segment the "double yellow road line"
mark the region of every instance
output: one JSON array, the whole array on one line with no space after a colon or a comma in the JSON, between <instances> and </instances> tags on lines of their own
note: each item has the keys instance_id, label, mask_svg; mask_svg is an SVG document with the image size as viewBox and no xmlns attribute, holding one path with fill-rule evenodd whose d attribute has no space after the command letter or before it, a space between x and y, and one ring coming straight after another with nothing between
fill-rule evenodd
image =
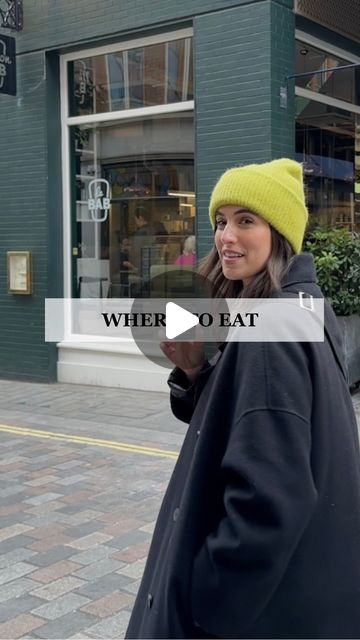
<instances>
[{"instance_id":1,"label":"double yellow road line","mask_svg":"<svg viewBox=\"0 0 360 640\"><path fill-rule=\"evenodd\" d=\"M87 445L115 450L119 451L144 455L171 459L176 460L178 456L177 452L173 451L124 443L115 441L86 437L35 429L8 425L0 424L0 432L21 436L26 436L61 441L71 443Z\"/></svg>"}]
</instances>

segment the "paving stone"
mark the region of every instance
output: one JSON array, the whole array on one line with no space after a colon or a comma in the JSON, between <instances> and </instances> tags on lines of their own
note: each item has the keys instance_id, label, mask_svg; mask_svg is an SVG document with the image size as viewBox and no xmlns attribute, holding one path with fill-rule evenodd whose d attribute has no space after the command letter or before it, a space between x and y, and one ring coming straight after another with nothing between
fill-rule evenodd
<instances>
[{"instance_id":1,"label":"paving stone","mask_svg":"<svg viewBox=\"0 0 360 640\"><path fill-rule=\"evenodd\" d=\"M88 498L94 494L91 490L80 490L76 492L74 492L70 495L62 497L62 502L69 504L77 503L81 500L87 498Z\"/></svg>"},{"instance_id":2,"label":"paving stone","mask_svg":"<svg viewBox=\"0 0 360 640\"><path fill-rule=\"evenodd\" d=\"M103 515L99 516L99 520L105 523L110 523L108 524L114 523L121 522L122 519L124 519L124 514L123 510L114 510L110 512L102 514Z\"/></svg>"},{"instance_id":3,"label":"paving stone","mask_svg":"<svg viewBox=\"0 0 360 640\"><path fill-rule=\"evenodd\" d=\"M113 538L107 542L108 546L112 546L118 549L122 549L127 547L132 544L137 544L135 543L149 541L151 538L150 534L136 529L132 531L126 533L116 538Z\"/></svg>"},{"instance_id":4,"label":"paving stone","mask_svg":"<svg viewBox=\"0 0 360 640\"><path fill-rule=\"evenodd\" d=\"M47 539L41 539L31 543L28 547L30 549L36 551L40 553L44 553L67 543L71 541L71 537L61 533L54 535Z\"/></svg>"},{"instance_id":5,"label":"paving stone","mask_svg":"<svg viewBox=\"0 0 360 640\"><path fill-rule=\"evenodd\" d=\"M101 523L96 520L92 520L82 524L71 527L65 529L64 532L67 535L74 538L80 538L85 536L89 534L103 529L103 523ZM107 534L110 535L112 534Z\"/></svg>"},{"instance_id":6,"label":"paving stone","mask_svg":"<svg viewBox=\"0 0 360 640\"><path fill-rule=\"evenodd\" d=\"M11 526L0 529L0 542L2 542L9 539L9 538L13 538L19 535L29 531L32 530L32 526L26 525L19 523L20 524L15 524Z\"/></svg>"},{"instance_id":7,"label":"paving stone","mask_svg":"<svg viewBox=\"0 0 360 640\"><path fill-rule=\"evenodd\" d=\"M35 570L35 566L29 563L23 562L19 562L9 566L1 571L0 578L0 585L3 585L11 581L21 577L25 576Z\"/></svg>"},{"instance_id":8,"label":"paving stone","mask_svg":"<svg viewBox=\"0 0 360 640\"><path fill-rule=\"evenodd\" d=\"M125 590L125 587L127 587L134 581L130 578L116 573L111 573L100 579L88 583L84 586L76 590L76 592L90 598L91 600L95 600L116 590ZM127 588L126 588L126 591L133 592Z\"/></svg>"},{"instance_id":9,"label":"paving stone","mask_svg":"<svg viewBox=\"0 0 360 640\"><path fill-rule=\"evenodd\" d=\"M24 613L0 625L0 638L9 639L7 638L15 639L20 638L29 632L39 629L44 623L44 620L31 615L32 614Z\"/></svg>"},{"instance_id":10,"label":"paving stone","mask_svg":"<svg viewBox=\"0 0 360 640\"><path fill-rule=\"evenodd\" d=\"M27 534L33 538L40 540L57 534L62 533L65 527L63 524L57 523L53 523L46 526L42 526L39 528L35 529Z\"/></svg>"},{"instance_id":11,"label":"paving stone","mask_svg":"<svg viewBox=\"0 0 360 640\"><path fill-rule=\"evenodd\" d=\"M8 552L0 557L0 569L8 567L21 561L26 560L36 555L36 551L24 548L19 548Z\"/></svg>"},{"instance_id":12,"label":"paving stone","mask_svg":"<svg viewBox=\"0 0 360 640\"><path fill-rule=\"evenodd\" d=\"M22 613L30 612L31 610L40 605L43 604L43 600L34 596L26 594L25 595L10 599L6 602L0 604L0 623L5 622L14 617Z\"/></svg>"},{"instance_id":13,"label":"paving stone","mask_svg":"<svg viewBox=\"0 0 360 640\"><path fill-rule=\"evenodd\" d=\"M42 638L46 640L59 639L59 633L61 633L61 638L67 638L83 629L87 629L93 621L91 617L82 612L76 611L76 612L67 614L53 621L49 622L36 630L33 635L38 638Z\"/></svg>"},{"instance_id":14,"label":"paving stone","mask_svg":"<svg viewBox=\"0 0 360 640\"><path fill-rule=\"evenodd\" d=\"M110 558L104 558L77 571L74 575L80 578L87 580L95 580L109 573L115 572L118 569L122 568L125 564Z\"/></svg>"},{"instance_id":15,"label":"paving stone","mask_svg":"<svg viewBox=\"0 0 360 640\"><path fill-rule=\"evenodd\" d=\"M52 502L34 506L30 507L30 506L25 505L25 512L28 514L38 515L42 515L54 510L61 509L64 505L63 501L56 500L52 501Z\"/></svg>"},{"instance_id":16,"label":"paving stone","mask_svg":"<svg viewBox=\"0 0 360 640\"><path fill-rule=\"evenodd\" d=\"M15 456L11 457L7 457L4 461L0 461L0 466L11 466L11 467L18 462L20 462L24 460L25 459L21 456ZM13 439L2 442L2 447L8 447L8 448L14 445L15 447L18 442L18 438L14 439Z\"/></svg>"},{"instance_id":17,"label":"paving stone","mask_svg":"<svg viewBox=\"0 0 360 640\"><path fill-rule=\"evenodd\" d=\"M44 553L39 553L31 559L34 565L45 567L54 563L59 560L66 559L74 555L74 549L70 547L59 546Z\"/></svg>"},{"instance_id":18,"label":"paving stone","mask_svg":"<svg viewBox=\"0 0 360 640\"><path fill-rule=\"evenodd\" d=\"M124 610L119 613L109 618L86 629L86 633L96 638L118 638L124 635L128 625L130 617L130 613Z\"/></svg>"},{"instance_id":19,"label":"paving stone","mask_svg":"<svg viewBox=\"0 0 360 640\"><path fill-rule=\"evenodd\" d=\"M104 533L114 536L119 536L128 532L139 528L144 524L142 520L135 519L123 518L120 522L116 522L109 525L104 528Z\"/></svg>"},{"instance_id":20,"label":"paving stone","mask_svg":"<svg viewBox=\"0 0 360 640\"><path fill-rule=\"evenodd\" d=\"M42 569L39 569L33 572L30 577L35 580L45 584L70 574L80 568L80 565L72 561L63 560Z\"/></svg>"},{"instance_id":21,"label":"paving stone","mask_svg":"<svg viewBox=\"0 0 360 640\"><path fill-rule=\"evenodd\" d=\"M108 542L113 537L100 532L95 532L73 541L67 544L73 547L80 550L86 550L96 546L101 543Z\"/></svg>"},{"instance_id":22,"label":"paving stone","mask_svg":"<svg viewBox=\"0 0 360 640\"><path fill-rule=\"evenodd\" d=\"M70 515L67 517L64 515L63 521L68 523L69 525L73 525L75 526L86 522L95 519L97 519L99 515L99 510L87 509L76 514Z\"/></svg>"},{"instance_id":23,"label":"paving stone","mask_svg":"<svg viewBox=\"0 0 360 640\"><path fill-rule=\"evenodd\" d=\"M61 498L63 494L50 492L48 493L41 494L33 498L28 499L24 501L25 503L35 505L42 504L46 502L49 502L55 499L60 498Z\"/></svg>"},{"instance_id":24,"label":"paving stone","mask_svg":"<svg viewBox=\"0 0 360 640\"><path fill-rule=\"evenodd\" d=\"M90 602L90 599L75 593L68 593L49 603L43 604L32 610L32 613L37 616L45 618L48 620L54 620L68 613L73 612L82 607ZM61 628L61 634L63 631Z\"/></svg>"},{"instance_id":25,"label":"paving stone","mask_svg":"<svg viewBox=\"0 0 360 640\"><path fill-rule=\"evenodd\" d=\"M142 558L147 557L149 550L150 542L144 542L131 545L112 554L112 557L116 560L124 562L127 564L131 563Z\"/></svg>"},{"instance_id":26,"label":"paving stone","mask_svg":"<svg viewBox=\"0 0 360 640\"><path fill-rule=\"evenodd\" d=\"M140 587L141 582L141 578L137 579L139 580L132 581L126 584L122 587L123 590L135 595L136 595ZM122 576L120 577L124 577L126 576Z\"/></svg>"},{"instance_id":27,"label":"paving stone","mask_svg":"<svg viewBox=\"0 0 360 640\"><path fill-rule=\"evenodd\" d=\"M55 465L55 467L56 469L67 470L74 467L82 465L80 460L72 460L67 462Z\"/></svg>"},{"instance_id":28,"label":"paving stone","mask_svg":"<svg viewBox=\"0 0 360 640\"><path fill-rule=\"evenodd\" d=\"M72 485L76 484L85 480L85 476L82 474L75 474L71 476L70 476L60 479L57 480L57 484L66 486L67 485Z\"/></svg>"},{"instance_id":29,"label":"paving stone","mask_svg":"<svg viewBox=\"0 0 360 640\"><path fill-rule=\"evenodd\" d=\"M68 519L65 514L60 513L57 511L50 511L50 512L39 515L36 516L27 520L28 524L32 526L32 528L36 529L38 528L47 526L51 524L61 523L65 522L65 525L68 525Z\"/></svg>"},{"instance_id":30,"label":"paving stone","mask_svg":"<svg viewBox=\"0 0 360 640\"><path fill-rule=\"evenodd\" d=\"M85 580L79 579L78 577L70 576L66 576L56 580L46 585L37 588L30 592L31 594L49 601L53 600L58 597L75 589L85 584Z\"/></svg>"},{"instance_id":31,"label":"paving stone","mask_svg":"<svg viewBox=\"0 0 360 640\"><path fill-rule=\"evenodd\" d=\"M156 522L157 521L153 521L153 522L147 524L147 525L140 527L140 531L143 531L148 533L153 534L155 528Z\"/></svg>"},{"instance_id":32,"label":"paving stone","mask_svg":"<svg viewBox=\"0 0 360 640\"><path fill-rule=\"evenodd\" d=\"M97 546L72 556L72 561L79 564L84 565L88 565L96 562L110 556L114 557L114 548L103 545L97 545ZM117 559L121 561L120 557Z\"/></svg>"},{"instance_id":33,"label":"paving stone","mask_svg":"<svg viewBox=\"0 0 360 640\"><path fill-rule=\"evenodd\" d=\"M6 516L11 514L18 513L23 510L23 506L19 504L15 505L4 506L0 507L0 517Z\"/></svg>"},{"instance_id":34,"label":"paving stone","mask_svg":"<svg viewBox=\"0 0 360 640\"><path fill-rule=\"evenodd\" d=\"M58 476L50 475L42 477L40 477L29 481L25 481L24 484L30 486L42 486L58 480Z\"/></svg>"},{"instance_id":35,"label":"paving stone","mask_svg":"<svg viewBox=\"0 0 360 640\"><path fill-rule=\"evenodd\" d=\"M124 592L116 591L81 607L81 611L88 613L101 618L104 618L112 616L129 605L133 605L134 601L134 596Z\"/></svg>"},{"instance_id":36,"label":"paving stone","mask_svg":"<svg viewBox=\"0 0 360 640\"><path fill-rule=\"evenodd\" d=\"M24 487L20 485L21 486L18 485L14 486L10 486L0 491L0 498L4 498L10 496L15 496L16 494L20 494L25 492Z\"/></svg>"},{"instance_id":37,"label":"paving stone","mask_svg":"<svg viewBox=\"0 0 360 640\"><path fill-rule=\"evenodd\" d=\"M145 568L146 558L144 558L131 563L127 564L117 571L123 575L136 579L142 577Z\"/></svg>"}]
</instances>

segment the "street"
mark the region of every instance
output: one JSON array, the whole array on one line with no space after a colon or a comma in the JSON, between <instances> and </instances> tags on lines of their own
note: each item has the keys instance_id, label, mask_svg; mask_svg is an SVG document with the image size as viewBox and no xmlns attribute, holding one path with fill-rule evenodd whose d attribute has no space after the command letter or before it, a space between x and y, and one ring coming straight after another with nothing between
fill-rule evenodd
<instances>
[{"instance_id":1,"label":"street","mask_svg":"<svg viewBox=\"0 0 360 640\"><path fill-rule=\"evenodd\" d=\"M0 427L2 443L0 459L1 478L0 497L0 638L123 638L144 566L158 510L187 427L171 415L168 394L61 384L50 385L0 380ZM352 397L360 424L360 393Z\"/></svg>"}]
</instances>

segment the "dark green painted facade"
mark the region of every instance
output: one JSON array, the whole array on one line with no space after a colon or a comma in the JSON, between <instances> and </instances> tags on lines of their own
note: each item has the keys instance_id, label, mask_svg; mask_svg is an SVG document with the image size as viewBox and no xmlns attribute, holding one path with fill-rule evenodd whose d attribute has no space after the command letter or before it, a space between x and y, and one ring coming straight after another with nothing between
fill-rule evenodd
<instances>
[{"instance_id":1,"label":"dark green painted facade","mask_svg":"<svg viewBox=\"0 0 360 640\"><path fill-rule=\"evenodd\" d=\"M207 216L208 198L213 185L223 169L231 165L293 154L294 144L293 100L290 91L288 109L281 109L279 95L287 75L293 73L294 38L293 0L151 0L76 0L26 0L24 8L24 30L17 35L18 92L16 97L0 95L0 377L45 381L56 380L56 346L44 343L44 301L46 297L63 297L62 271L63 267L59 59L61 53L116 42L188 26L194 28L195 118L196 154L195 163L198 212L197 229L200 256L207 251L213 239ZM10 296L7 291L6 252L10 250L30 250L33 254L33 296Z\"/></svg>"},{"instance_id":2,"label":"dark green painted facade","mask_svg":"<svg viewBox=\"0 0 360 640\"><path fill-rule=\"evenodd\" d=\"M292 156L294 151L294 126L292 98L286 111L280 107L280 88L285 82L286 76L293 73L294 37L294 16L288 3L271 2L266 0L231 8L222 12L198 16L194 20L196 87L195 92L196 114L196 187L198 212L197 223L197 235L200 255L205 255L212 243L212 233L207 214L209 195L217 179L227 167L243 163L265 161L275 157Z\"/></svg>"}]
</instances>

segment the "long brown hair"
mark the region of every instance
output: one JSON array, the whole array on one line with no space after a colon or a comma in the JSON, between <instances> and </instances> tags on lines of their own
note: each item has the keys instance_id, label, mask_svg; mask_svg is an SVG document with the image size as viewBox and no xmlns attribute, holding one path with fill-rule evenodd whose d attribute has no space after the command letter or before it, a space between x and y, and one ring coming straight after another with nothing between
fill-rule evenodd
<instances>
[{"instance_id":1,"label":"long brown hair","mask_svg":"<svg viewBox=\"0 0 360 640\"><path fill-rule=\"evenodd\" d=\"M240 297L247 298L267 298L277 291L281 290L281 283L289 269L295 255L294 251L288 241L271 226L272 247L270 256L263 270L257 274L248 285L244 285L241 280L229 280L223 274L221 263L219 257L218 252L215 246L205 258L201 261L198 272L202 276L206 278L211 284L213 297L219 297L236 298Z\"/></svg>"}]
</instances>

